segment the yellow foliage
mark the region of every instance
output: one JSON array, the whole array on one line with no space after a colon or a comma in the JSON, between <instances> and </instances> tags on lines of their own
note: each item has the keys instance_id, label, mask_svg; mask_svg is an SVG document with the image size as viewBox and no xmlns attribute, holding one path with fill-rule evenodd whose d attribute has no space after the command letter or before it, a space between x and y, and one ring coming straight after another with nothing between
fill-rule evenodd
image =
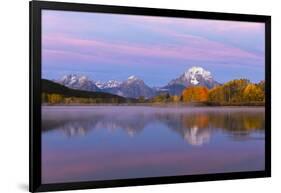
<instances>
[{"instance_id":1,"label":"yellow foliage","mask_svg":"<svg viewBox=\"0 0 281 193\"><path fill-rule=\"evenodd\" d=\"M250 83L250 81L246 79L236 79L238 80L233 80L226 83L222 85L216 87L210 90L209 93L208 101L211 102L219 103L223 104L240 103L247 103L260 102L264 101L264 82L260 82L259 84L254 84Z\"/></svg>"},{"instance_id":2,"label":"yellow foliage","mask_svg":"<svg viewBox=\"0 0 281 193\"><path fill-rule=\"evenodd\" d=\"M252 101L263 101L264 99L264 93L261 88L257 86L254 84L248 84L244 90L244 93L243 91L245 101L249 102Z\"/></svg>"},{"instance_id":3,"label":"yellow foliage","mask_svg":"<svg viewBox=\"0 0 281 193\"><path fill-rule=\"evenodd\" d=\"M224 101L224 96L223 87L221 86L217 86L215 87L209 91L208 100L208 101L213 102L220 102Z\"/></svg>"},{"instance_id":4,"label":"yellow foliage","mask_svg":"<svg viewBox=\"0 0 281 193\"><path fill-rule=\"evenodd\" d=\"M170 98L172 98L172 102L180 102L180 96L175 95Z\"/></svg>"},{"instance_id":5,"label":"yellow foliage","mask_svg":"<svg viewBox=\"0 0 281 193\"><path fill-rule=\"evenodd\" d=\"M48 102L52 104L55 104L63 102L63 96L59 94L48 94L47 97Z\"/></svg>"}]
</instances>

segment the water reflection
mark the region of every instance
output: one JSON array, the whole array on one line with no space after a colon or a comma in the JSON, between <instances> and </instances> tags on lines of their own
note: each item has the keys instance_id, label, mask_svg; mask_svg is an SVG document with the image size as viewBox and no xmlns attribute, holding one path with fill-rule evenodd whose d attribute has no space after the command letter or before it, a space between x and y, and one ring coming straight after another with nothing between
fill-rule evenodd
<instances>
[{"instance_id":1,"label":"water reflection","mask_svg":"<svg viewBox=\"0 0 281 193\"><path fill-rule=\"evenodd\" d=\"M109 132L117 132L120 130L124 131L131 137L135 137L140 134L147 127L156 123L160 124L181 136L181 138L191 145L200 146L208 143L211 139L213 133L217 132L221 132L226 134L234 140L245 140L252 138L251 133L258 133L263 134L265 125L264 108L184 108L180 109L174 108L136 107L73 107L69 108L65 107L44 107L42 113L43 118L42 123L43 133L54 131L62 131L67 137L84 136L91 132L101 129L105 129Z\"/></svg>"},{"instance_id":2,"label":"water reflection","mask_svg":"<svg viewBox=\"0 0 281 193\"><path fill-rule=\"evenodd\" d=\"M93 107L42 107L42 183L52 183L97 180L122 179L132 178L166 176L198 174L246 171L258 171L264 169L264 127L265 123L264 114L264 108L191 108L155 107L108 106L98 106Z\"/></svg>"}]
</instances>

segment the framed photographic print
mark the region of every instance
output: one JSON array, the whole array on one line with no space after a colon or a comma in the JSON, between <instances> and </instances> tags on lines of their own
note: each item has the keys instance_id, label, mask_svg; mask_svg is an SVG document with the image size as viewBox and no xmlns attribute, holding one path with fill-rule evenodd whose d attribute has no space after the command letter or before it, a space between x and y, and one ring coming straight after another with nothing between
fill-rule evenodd
<instances>
[{"instance_id":1,"label":"framed photographic print","mask_svg":"<svg viewBox=\"0 0 281 193\"><path fill-rule=\"evenodd\" d=\"M162 9L68 3L31 1L30 6L30 192L156 184L263 177L270 177L271 173L271 83L270 77L271 53L270 16Z\"/></svg>"}]
</instances>

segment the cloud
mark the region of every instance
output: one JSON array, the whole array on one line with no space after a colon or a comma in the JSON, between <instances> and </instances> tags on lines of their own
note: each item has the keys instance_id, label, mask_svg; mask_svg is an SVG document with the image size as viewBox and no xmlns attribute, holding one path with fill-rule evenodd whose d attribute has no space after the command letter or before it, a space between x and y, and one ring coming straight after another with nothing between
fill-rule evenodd
<instances>
[{"instance_id":1,"label":"cloud","mask_svg":"<svg viewBox=\"0 0 281 193\"><path fill-rule=\"evenodd\" d=\"M107 76L115 76L117 67L119 71L136 74L141 71L143 76L149 80L153 79L150 77L146 77L145 72L151 72L151 70L162 70L166 75L170 73L170 77L175 76L188 67L194 65L200 65L213 71L218 72L217 77L226 77L225 73L230 74L235 70L244 76L255 80L263 79L264 61L264 23L210 20L181 18L139 16L116 14L92 13L85 13L65 11L49 11L43 11L42 18L42 54L43 72L49 71L48 76L54 77L57 72L67 71L74 72L82 69L91 72L95 71L94 76L99 76L96 72L97 67L101 71L108 72L105 76L100 74L101 79L106 79ZM171 65L176 67L171 70ZM232 77L228 77L224 79L229 79ZM233 78L235 73L232 73Z\"/></svg>"},{"instance_id":2,"label":"cloud","mask_svg":"<svg viewBox=\"0 0 281 193\"><path fill-rule=\"evenodd\" d=\"M49 59L53 57L60 60L64 59L69 60L70 58L75 59L75 58L95 62L99 61L110 62L124 62L129 62L139 58L146 59L149 64L149 59L164 59L189 60L197 60L216 61L259 60L263 59L260 56L237 48L203 38L189 35L169 34L183 43L179 44L151 44L131 43L118 41L114 42L110 42L96 39L94 40L67 37L60 35L55 35L43 36L43 55L45 59Z\"/></svg>"}]
</instances>

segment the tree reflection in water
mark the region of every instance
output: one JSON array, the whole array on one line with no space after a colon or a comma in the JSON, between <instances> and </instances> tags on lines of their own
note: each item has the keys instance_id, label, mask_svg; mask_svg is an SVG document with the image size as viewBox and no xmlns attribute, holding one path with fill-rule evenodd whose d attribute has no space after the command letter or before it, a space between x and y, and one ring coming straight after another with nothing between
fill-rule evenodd
<instances>
[{"instance_id":1,"label":"tree reflection in water","mask_svg":"<svg viewBox=\"0 0 281 193\"><path fill-rule=\"evenodd\" d=\"M164 108L154 107L91 107L87 108L71 107L55 107L51 108L47 107L43 107L42 115L42 126L43 132L58 131L63 131L68 137L88 135L87 133L92 132L98 129L107 129L109 133L119 129L124 130L130 137L135 137L145 129L149 125L155 123L159 123L177 133L186 141L192 145L202 145L209 142L213 132L222 132L227 134L234 139L239 140L248 139L252 132L259 132L263 133L265 127L264 108L248 108L244 107L230 108L219 107L205 108L172 108L168 107Z\"/></svg>"}]
</instances>

